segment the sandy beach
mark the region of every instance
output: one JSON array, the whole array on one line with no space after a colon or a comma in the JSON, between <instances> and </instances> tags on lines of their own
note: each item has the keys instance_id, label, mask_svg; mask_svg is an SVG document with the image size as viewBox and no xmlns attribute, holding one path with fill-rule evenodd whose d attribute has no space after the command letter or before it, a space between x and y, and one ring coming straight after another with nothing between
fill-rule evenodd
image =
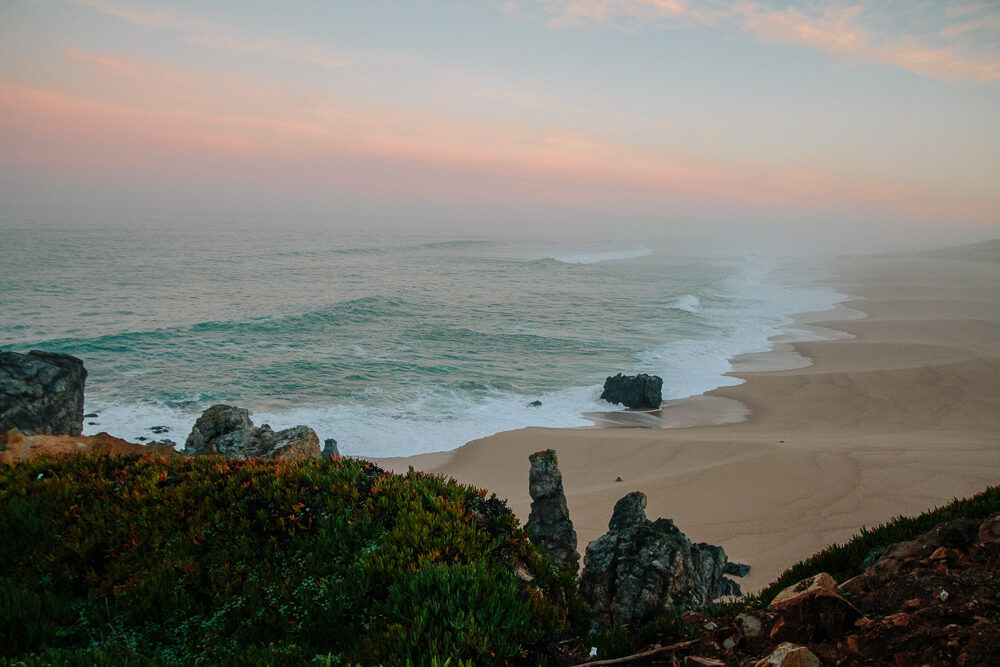
<instances>
[{"instance_id":1,"label":"sandy beach","mask_svg":"<svg viewBox=\"0 0 1000 667\"><path fill-rule=\"evenodd\" d=\"M830 312L801 314L797 320L830 340L794 342L778 338L773 352L734 360L734 374L746 382L665 407L660 418L640 416L648 427L603 427L572 429L523 428L475 441L453 452L379 461L398 471L410 466L486 488L507 499L523 522L528 516L528 455L547 447L557 450L571 514L583 551L587 543L604 533L615 501L633 489L647 493L649 518L668 517L693 540L723 545L731 560L751 564L752 572L741 581L745 591L758 591L789 566L829 544L845 540L860 529L974 493L1000 481L1000 264L994 259L953 253L949 258L924 256L844 258L828 261L833 285L852 298Z\"/></svg>"}]
</instances>

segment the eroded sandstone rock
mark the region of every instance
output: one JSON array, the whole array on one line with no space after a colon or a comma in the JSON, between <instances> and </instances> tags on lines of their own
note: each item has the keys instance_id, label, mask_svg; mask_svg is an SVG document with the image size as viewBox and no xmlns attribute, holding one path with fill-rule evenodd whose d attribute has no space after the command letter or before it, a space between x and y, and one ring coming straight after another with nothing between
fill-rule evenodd
<instances>
[{"instance_id":1,"label":"eroded sandstone rock","mask_svg":"<svg viewBox=\"0 0 1000 667\"><path fill-rule=\"evenodd\" d=\"M143 445L126 441L103 432L90 436L78 436L42 434L25 436L16 429L11 429L0 437L0 463L13 463L30 460L42 455L51 456L71 455L87 451L115 455L137 455L154 454L167 458L181 456L171 447L157 444Z\"/></svg>"},{"instance_id":2,"label":"eroded sandstone rock","mask_svg":"<svg viewBox=\"0 0 1000 667\"><path fill-rule=\"evenodd\" d=\"M803 580L781 591L770 604L770 608L781 616L771 631L771 639L804 642L821 641L841 636L843 632L852 627L862 614L839 594L836 581L828 574L823 572Z\"/></svg>"}]
</instances>

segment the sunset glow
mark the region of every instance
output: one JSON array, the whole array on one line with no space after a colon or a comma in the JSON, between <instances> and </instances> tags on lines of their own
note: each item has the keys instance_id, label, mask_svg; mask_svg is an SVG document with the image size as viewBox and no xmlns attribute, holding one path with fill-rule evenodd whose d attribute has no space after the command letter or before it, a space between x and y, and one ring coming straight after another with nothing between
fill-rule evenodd
<instances>
[{"instance_id":1,"label":"sunset glow","mask_svg":"<svg viewBox=\"0 0 1000 667\"><path fill-rule=\"evenodd\" d=\"M840 5L644 0L519 1L496 3L314 3L291 10L238 3L146 3L129 0L13 1L0 9L0 193L7 204L205 206L213 197L265 209L293 199L302 211L398 215L503 217L526 222L558 212L591 225L616 209L668 229L738 217L749 222L806 219L819 226L886 224L905 236L909 229L964 228L973 239L1000 227L1000 9L993 3Z\"/></svg>"}]
</instances>

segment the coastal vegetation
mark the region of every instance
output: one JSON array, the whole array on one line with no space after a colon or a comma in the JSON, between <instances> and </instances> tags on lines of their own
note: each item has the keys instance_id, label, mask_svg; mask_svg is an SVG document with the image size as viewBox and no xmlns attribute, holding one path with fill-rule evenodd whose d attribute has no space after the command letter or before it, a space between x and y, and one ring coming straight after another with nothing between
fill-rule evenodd
<instances>
[{"instance_id":1,"label":"coastal vegetation","mask_svg":"<svg viewBox=\"0 0 1000 667\"><path fill-rule=\"evenodd\" d=\"M505 503L476 489L417 472L397 476L360 460L293 461L236 460L208 457L109 456L89 454L62 458L42 457L0 469L0 649L3 658L35 664L191 664L339 664L343 663L429 665L435 655L480 663L536 662L545 645L588 629L588 617L573 580L556 569L533 548Z\"/></svg>"},{"instance_id":2,"label":"coastal vegetation","mask_svg":"<svg viewBox=\"0 0 1000 667\"><path fill-rule=\"evenodd\" d=\"M424 473L391 474L366 461L339 458L297 461L83 453L75 456L43 456L0 468L0 665L344 664L372 665L561 664L567 655L585 656L593 646L604 659L692 639L710 618L722 626L744 611L763 610L781 588L824 570L841 581L861 572L891 544L912 538L946 520L962 517L980 519L1000 512L1000 486L914 517L899 517L800 562L764 591L694 615L668 609L641 626L594 629L574 578L539 553L504 502L477 489Z\"/></svg>"}]
</instances>

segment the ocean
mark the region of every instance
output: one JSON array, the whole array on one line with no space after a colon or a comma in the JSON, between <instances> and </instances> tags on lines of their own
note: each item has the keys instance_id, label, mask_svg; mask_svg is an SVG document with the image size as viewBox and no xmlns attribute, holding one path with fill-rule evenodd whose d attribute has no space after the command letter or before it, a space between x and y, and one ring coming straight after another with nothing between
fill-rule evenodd
<instances>
[{"instance_id":1,"label":"ocean","mask_svg":"<svg viewBox=\"0 0 1000 667\"><path fill-rule=\"evenodd\" d=\"M0 348L22 352L37 348L81 357L89 373L86 390L85 434L103 431L131 440L168 438L181 447L199 413L212 404L226 403L249 408L254 422L278 429L306 423L323 439L335 437L343 454L382 457L450 450L478 437L527 426L574 427L591 425L583 413L622 409L598 400L604 378L615 373L651 372L664 378L664 399L679 399L740 381L725 375L734 356L771 349L769 338L789 330L791 313L824 310L847 298L823 283L824 273L807 263L720 252L684 253L666 244L617 240L598 242L512 238L425 231L387 230L384 226L290 225L190 224L55 223L21 218L0 221Z\"/></svg>"}]
</instances>

